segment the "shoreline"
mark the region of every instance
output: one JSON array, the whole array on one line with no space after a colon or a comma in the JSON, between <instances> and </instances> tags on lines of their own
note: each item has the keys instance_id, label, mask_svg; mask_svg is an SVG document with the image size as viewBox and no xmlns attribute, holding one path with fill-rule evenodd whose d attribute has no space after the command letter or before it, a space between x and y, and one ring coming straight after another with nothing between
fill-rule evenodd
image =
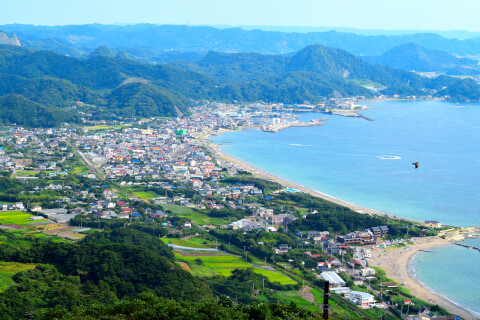
<instances>
[{"instance_id":1,"label":"shoreline","mask_svg":"<svg viewBox=\"0 0 480 320\"><path fill-rule=\"evenodd\" d=\"M428 302L440 305L448 311L461 317L468 320L479 319L468 310L437 293L430 289L414 276L409 271L410 264L417 253L431 248L449 245L454 245L449 241L436 237L432 240L431 238L423 238L417 239L417 244L406 246L409 250L405 257L398 255L394 261L396 268L383 265L373 257L368 259L373 265L383 269L388 277L393 279L399 283L405 283L405 287L410 290L413 295ZM323 199L348 208L359 213L383 216L394 219L414 220L391 215L372 209L362 207L334 197L316 190L311 189L276 176L260 169L245 161L241 160L222 151L219 144L212 143L209 138L213 135L220 135L226 132L237 130L222 129L217 132L208 132L200 138L204 145L208 145L215 152L215 156L229 162L237 168L251 173L256 177L278 183L286 187L295 189L313 196L318 197ZM395 275L395 268L400 269L404 276L400 277ZM376 256L381 249L379 249L373 252Z\"/></svg>"},{"instance_id":2,"label":"shoreline","mask_svg":"<svg viewBox=\"0 0 480 320\"><path fill-rule=\"evenodd\" d=\"M422 251L418 251L413 254L413 256L409 259L408 263L407 268L409 276L411 277L423 287L430 292L442 298L468 313L473 317L475 317L471 319L478 319L480 316L480 314L463 306L444 295L438 292L431 288L419 279L416 275L415 269L413 266L413 262L417 256Z\"/></svg>"},{"instance_id":3,"label":"shoreline","mask_svg":"<svg viewBox=\"0 0 480 320\"><path fill-rule=\"evenodd\" d=\"M209 132L200 139L212 149L220 158L229 162L236 167L244 171L247 171L259 178L275 182L280 184L286 187L298 190L302 192L348 208L358 213L378 215L379 216L383 216L394 219L399 219L417 222L423 222L421 221L390 214L370 208L363 207L355 204L335 197L317 190L315 190L279 177L254 166L246 161L240 159L226 153L221 150L221 144L215 144L210 141L210 137L220 135L224 133L237 130L222 129L217 132Z\"/></svg>"},{"instance_id":4,"label":"shoreline","mask_svg":"<svg viewBox=\"0 0 480 320\"><path fill-rule=\"evenodd\" d=\"M453 301L447 297L434 291L417 278L413 266L413 262L416 256L421 252L428 251L428 249L452 245L451 241L436 237L414 238L414 245L410 244L405 247L384 249L375 249L372 253L372 257L368 258L369 266L374 266L380 268L385 271L388 277L401 284L403 283L405 288L409 289L412 295L432 304L437 304L450 312L467 320L473 320L479 318L469 310Z\"/></svg>"}]
</instances>

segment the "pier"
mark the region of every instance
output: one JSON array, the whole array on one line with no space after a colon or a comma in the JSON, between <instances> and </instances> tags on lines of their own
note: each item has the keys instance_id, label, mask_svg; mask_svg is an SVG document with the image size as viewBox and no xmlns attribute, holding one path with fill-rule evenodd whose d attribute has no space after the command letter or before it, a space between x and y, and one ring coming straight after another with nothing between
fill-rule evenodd
<instances>
[{"instance_id":1,"label":"pier","mask_svg":"<svg viewBox=\"0 0 480 320\"><path fill-rule=\"evenodd\" d=\"M464 244L457 242L451 242L454 244L460 246L465 247L469 249L474 249L480 251L480 247L475 246L471 245Z\"/></svg>"},{"instance_id":2,"label":"pier","mask_svg":"<svg viewBox=\"0 0 480 320\"><path fill-rule=\"evenodd\" d=\"M277 124L274 124L264 125L261 127L262 131L269 132L273 132L273 133L292 127L301 127L320 126L325 124L320 121L325 121L329 119L327 118L323 118L319 119L314 119L309 122L296 121Z\"/></svg>"}]
</instances>

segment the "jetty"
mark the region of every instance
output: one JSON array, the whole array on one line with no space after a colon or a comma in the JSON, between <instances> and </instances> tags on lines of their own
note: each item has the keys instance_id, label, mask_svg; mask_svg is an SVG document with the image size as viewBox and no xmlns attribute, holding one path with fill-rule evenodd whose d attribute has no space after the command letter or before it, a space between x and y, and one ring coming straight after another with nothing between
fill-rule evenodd
<instances>
[{"instance_id":1,"label":"jetty","mask_svg":"<svg viewBox=\"0 0 480 320\"><path fill-rule=\"evenodd\" d=\"M261 126L261 130L267 132L273 132L273 133L292 127L304 127L319 126L324 125L324 123L320 121L325 121L329 119L327 118L322 118L320 119L313 119L309 122L304 122L300 120L295 121L276 124L268 124Z\"/></svg>"},{"instance_id":2,"label":"jetty","mask_svg":"<svg viewBox=\"0 0 480 320\"><path fill-rule=\"evenodd\" d=\"M465 247L469 249L474 249L480 251L480 247L475 246L471 245L464 244L457 242L451 242L454 244L460 246Z\"/></svg>"}]
</instances>

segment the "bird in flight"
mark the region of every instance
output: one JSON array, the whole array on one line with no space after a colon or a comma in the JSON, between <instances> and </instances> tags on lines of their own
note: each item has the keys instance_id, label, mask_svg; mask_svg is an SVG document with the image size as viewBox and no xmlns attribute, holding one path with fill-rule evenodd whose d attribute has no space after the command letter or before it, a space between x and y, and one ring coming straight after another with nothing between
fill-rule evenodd
<instances>
[{"instance_id":1,"label":"bird in flight","mask_svg":"<svg viewBox=\"0 0 480 320\"><path fill-rule=\"evenodd\" d=\"M415 168L416 170L419 166L419 162L415 162L411 164L415 166Z\"/></svg>"}]
</instances>

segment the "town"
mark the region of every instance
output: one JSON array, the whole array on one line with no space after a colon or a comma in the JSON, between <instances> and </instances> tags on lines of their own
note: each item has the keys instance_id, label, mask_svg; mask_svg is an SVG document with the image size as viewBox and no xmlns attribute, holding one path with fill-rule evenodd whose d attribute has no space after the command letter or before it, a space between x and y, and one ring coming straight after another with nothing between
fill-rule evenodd
<instances>
[{"instance_id":1,"label":"town","mask_svg":"<svg viewBox=\"0 0 480 320\"><path fill-rule=\"evenodd\" d=\"M232 259L242 268L250 268L269 279L295 288L288 293L311 303L320 303L314 295L327 280L339 304L351 303L353 312L365 312L371 316L377 315L375 309L385 310L393 316L409 315L409 319L449 319L444 310L433 304L412 298L407 292L377 269L369 266L369 258L391 247L403 248L420 236L435 236L442 225L434 220L405 229L402 222L358 213L356 227L337 228L330 222L318 223L321 212L336 211L345 217L352 214L320 200L272 182L261 180L224 159L209 144L209 135L240 128L260 127L266 123L279 123L280 117L297 117L294 111L313 110L307 106L282 105L277 107L258 105L240 106L215 103L204 103L192 109L191 115L174 119L158 118L124 121L90 121L82 126L67 125L56 129L30 129L14 126L0 132L0 169L3 176L12 178L4 183L0 216L0 230L24 230L36 235L43 234L77 242L88 234L117 226L138 228L160 238L175 250L176 261L195 275L200 275L212 260L218 262L208 272L228 275L234 270L225 265L221 271L217 270L224 258ZM254 288L254 295L264 295L270 299L279 299L276 290L264 291Z\"/></svg>"}]
</instances>

